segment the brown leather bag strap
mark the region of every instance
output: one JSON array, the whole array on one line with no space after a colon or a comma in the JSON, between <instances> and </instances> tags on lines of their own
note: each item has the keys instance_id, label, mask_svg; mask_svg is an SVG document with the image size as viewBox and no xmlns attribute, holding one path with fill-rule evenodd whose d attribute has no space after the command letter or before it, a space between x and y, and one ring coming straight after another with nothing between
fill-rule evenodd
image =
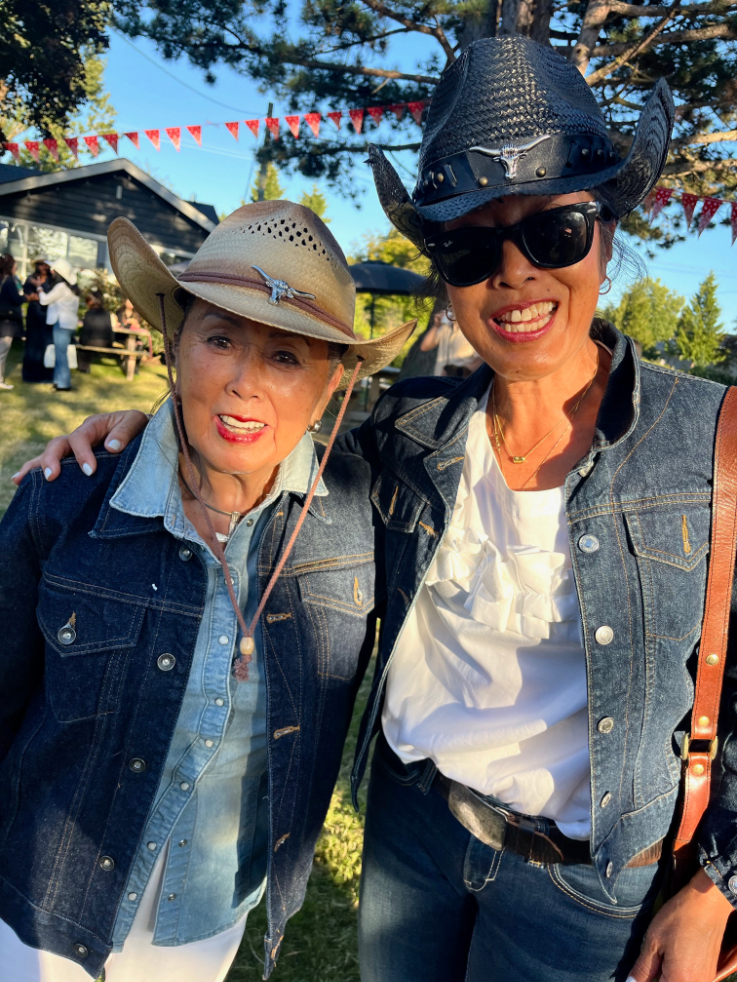
<instances>
[{"instance_id":1,"label":"brown leather bag strap","mask_svg":"<svg viewBox=\"0 0 737 982\"><path fill-rule=\"evenodd\" d=\"M729 387L721 407L716 436L714 461L711 540L705 609L698 660L696 684L690 735L685 738L682 755L685 762L683 807L680 824L673 846L676 857L690 846L702 817L709 803L712 762L717 752L717 728L721 693L726 660L729 622L735 562L737 527L737 387Z\"/></svg>"}]
</instances>

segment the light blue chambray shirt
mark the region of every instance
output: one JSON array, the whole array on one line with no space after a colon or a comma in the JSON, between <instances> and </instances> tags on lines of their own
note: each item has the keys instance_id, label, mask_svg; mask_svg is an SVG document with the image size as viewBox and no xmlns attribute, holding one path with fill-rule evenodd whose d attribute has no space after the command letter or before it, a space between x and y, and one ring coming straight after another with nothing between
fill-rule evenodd
<instances>
[{"instance_id":1,"label":"light blue chambray shirt","mask_svg":"<svg viewBox=\"0 0 737 982\"><path fill-rule=\"evenodd\" d=\"M260 631L255 632L255 647L247 681L237 682L232 673L238 627L220 564L184 514L178 479L178 445L171 405L167 401L147 427L134 463L111 502L112 508L141 517L163 517L166 530L183 543L182 549L198 553L208 570L206 599L188 682L158 790L133 866L113 932L114 951L122 949L157 857L165 850L165 867L154 932L154 945L175 946L210 937L231 927L258 903L264 891L268 848L268 802L266 692ZM236 595L249 623L258 603L257 557L260 539L272 509L284 491L306 494L318 468L312 438L307 433L281 466L271 494L239 524L225 549ZM316 494L327 495L327 489L321 480Z\"/></svg>"}]
</instances>

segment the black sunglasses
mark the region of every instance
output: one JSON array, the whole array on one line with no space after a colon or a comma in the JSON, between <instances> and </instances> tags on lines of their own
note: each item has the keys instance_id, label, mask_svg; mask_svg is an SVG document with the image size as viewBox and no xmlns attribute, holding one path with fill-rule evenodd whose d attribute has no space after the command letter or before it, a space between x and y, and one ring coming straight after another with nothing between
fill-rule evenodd
<instances>
[{"instance_id":1,"label":"black sunglasses","mask_svg":"<svg viewBox=\"0 0 737 982\"><path fill-rule=\"evenodd\" d=\"M576 264L587 255L593 242L595 221L600 218L605 222L613 221L615 216L607 206L597 202L584 202L541 211L512 226L501 227L479 226L465 226L425 237L425 247L443 279L451 285L458 287L474 285L492 276L501 264L504 240L512 240L533 265L545 269L562 268Z\"/></svg>"}]
</instances>

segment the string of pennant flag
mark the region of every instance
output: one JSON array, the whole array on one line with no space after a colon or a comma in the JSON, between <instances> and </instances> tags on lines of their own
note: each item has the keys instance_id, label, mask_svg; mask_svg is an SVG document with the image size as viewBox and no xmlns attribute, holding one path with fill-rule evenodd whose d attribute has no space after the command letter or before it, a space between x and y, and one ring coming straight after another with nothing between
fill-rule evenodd
<instances>
[{"instance_id":1,"label":"string of pennant flag","mask_svg":"<svg viewBox=\"0 0 737 982\"><path fill-rule=\"evenodd\" d=\"M643 204L651 225L654 221L671 200L680 200L686 219L687 228L690 228L698 202L703 201L697 225L698 237L706 229L719 210L724 205L729 205L731 209L730 221L733 246L737 238L737 202L709 196L702 197L688 192L679 192L674 189L659 186L651 191Z\"/></svg>"},{"instance_id":2,"label":"string of pennant flag","mask_svg":"<svg viewBox=\"0 0 737 982\"><path fill-rule=\"evenodd\" d=\"M162 131L179 152L181 147L182 131L186 130L198 146L202 146L202 125L189 125L184 127L170 127L129 131L123 133L113 132L81 136L64 137L63 142L77 159L81 140L95 158L102 148L99 141L104 140L117 153L120 138L126 138L139 150L142 132L156 149L160 151ZM422 114L429 101L424 100L381 106L332 111L324 114L326 119L331 121L339 130L343 119L347 117L356 132L361 134L367 114L376 126L380 123L385 113L392 113L401 121L406 110L419 126L422 122ZM43 148L58 162L60 140L49 138L41 140L28 140L20 142L5 142L1 145L19 161L21 146L38 162ZM279 139L282 117L266 117L262 119L253 119L225 122L225 126L235 139L239 139L241 122L258 140L262 123L274 139ZM323 114L316 111L304 114L283 116L283 121L296 140L300 137L300 122L306 123L314 136L319 137Z\"/></svg>"}]
</instances>

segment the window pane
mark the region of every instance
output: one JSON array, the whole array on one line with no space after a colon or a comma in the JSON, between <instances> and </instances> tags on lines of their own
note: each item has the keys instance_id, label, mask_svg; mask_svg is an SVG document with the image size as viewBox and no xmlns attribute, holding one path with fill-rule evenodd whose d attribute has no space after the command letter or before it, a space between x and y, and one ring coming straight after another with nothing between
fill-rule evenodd
<instances>
[{"instance_id":1,"label":"window pane","mask_svg":"<svg viewBox=\"0 0 737 982\"><path fill-rule=\"evenodd\" d=\"M34 226L28 226L28 257L31 262L37 258L44 258L50 261L66 257L67 251L67 236L64 232L41 228Z\"/></svg>"},{"instance_id":2,"label":"window pane","mask_svg":"<svg viewBox=\"0 0 737 982\"><path fill-rule=\"evenodd\" d=\"M96 240L70 235L68 257L72 265L82 268L89 269L95 269L97 265L97 255L98 245Z\"/></svg>"}]
</instances>

